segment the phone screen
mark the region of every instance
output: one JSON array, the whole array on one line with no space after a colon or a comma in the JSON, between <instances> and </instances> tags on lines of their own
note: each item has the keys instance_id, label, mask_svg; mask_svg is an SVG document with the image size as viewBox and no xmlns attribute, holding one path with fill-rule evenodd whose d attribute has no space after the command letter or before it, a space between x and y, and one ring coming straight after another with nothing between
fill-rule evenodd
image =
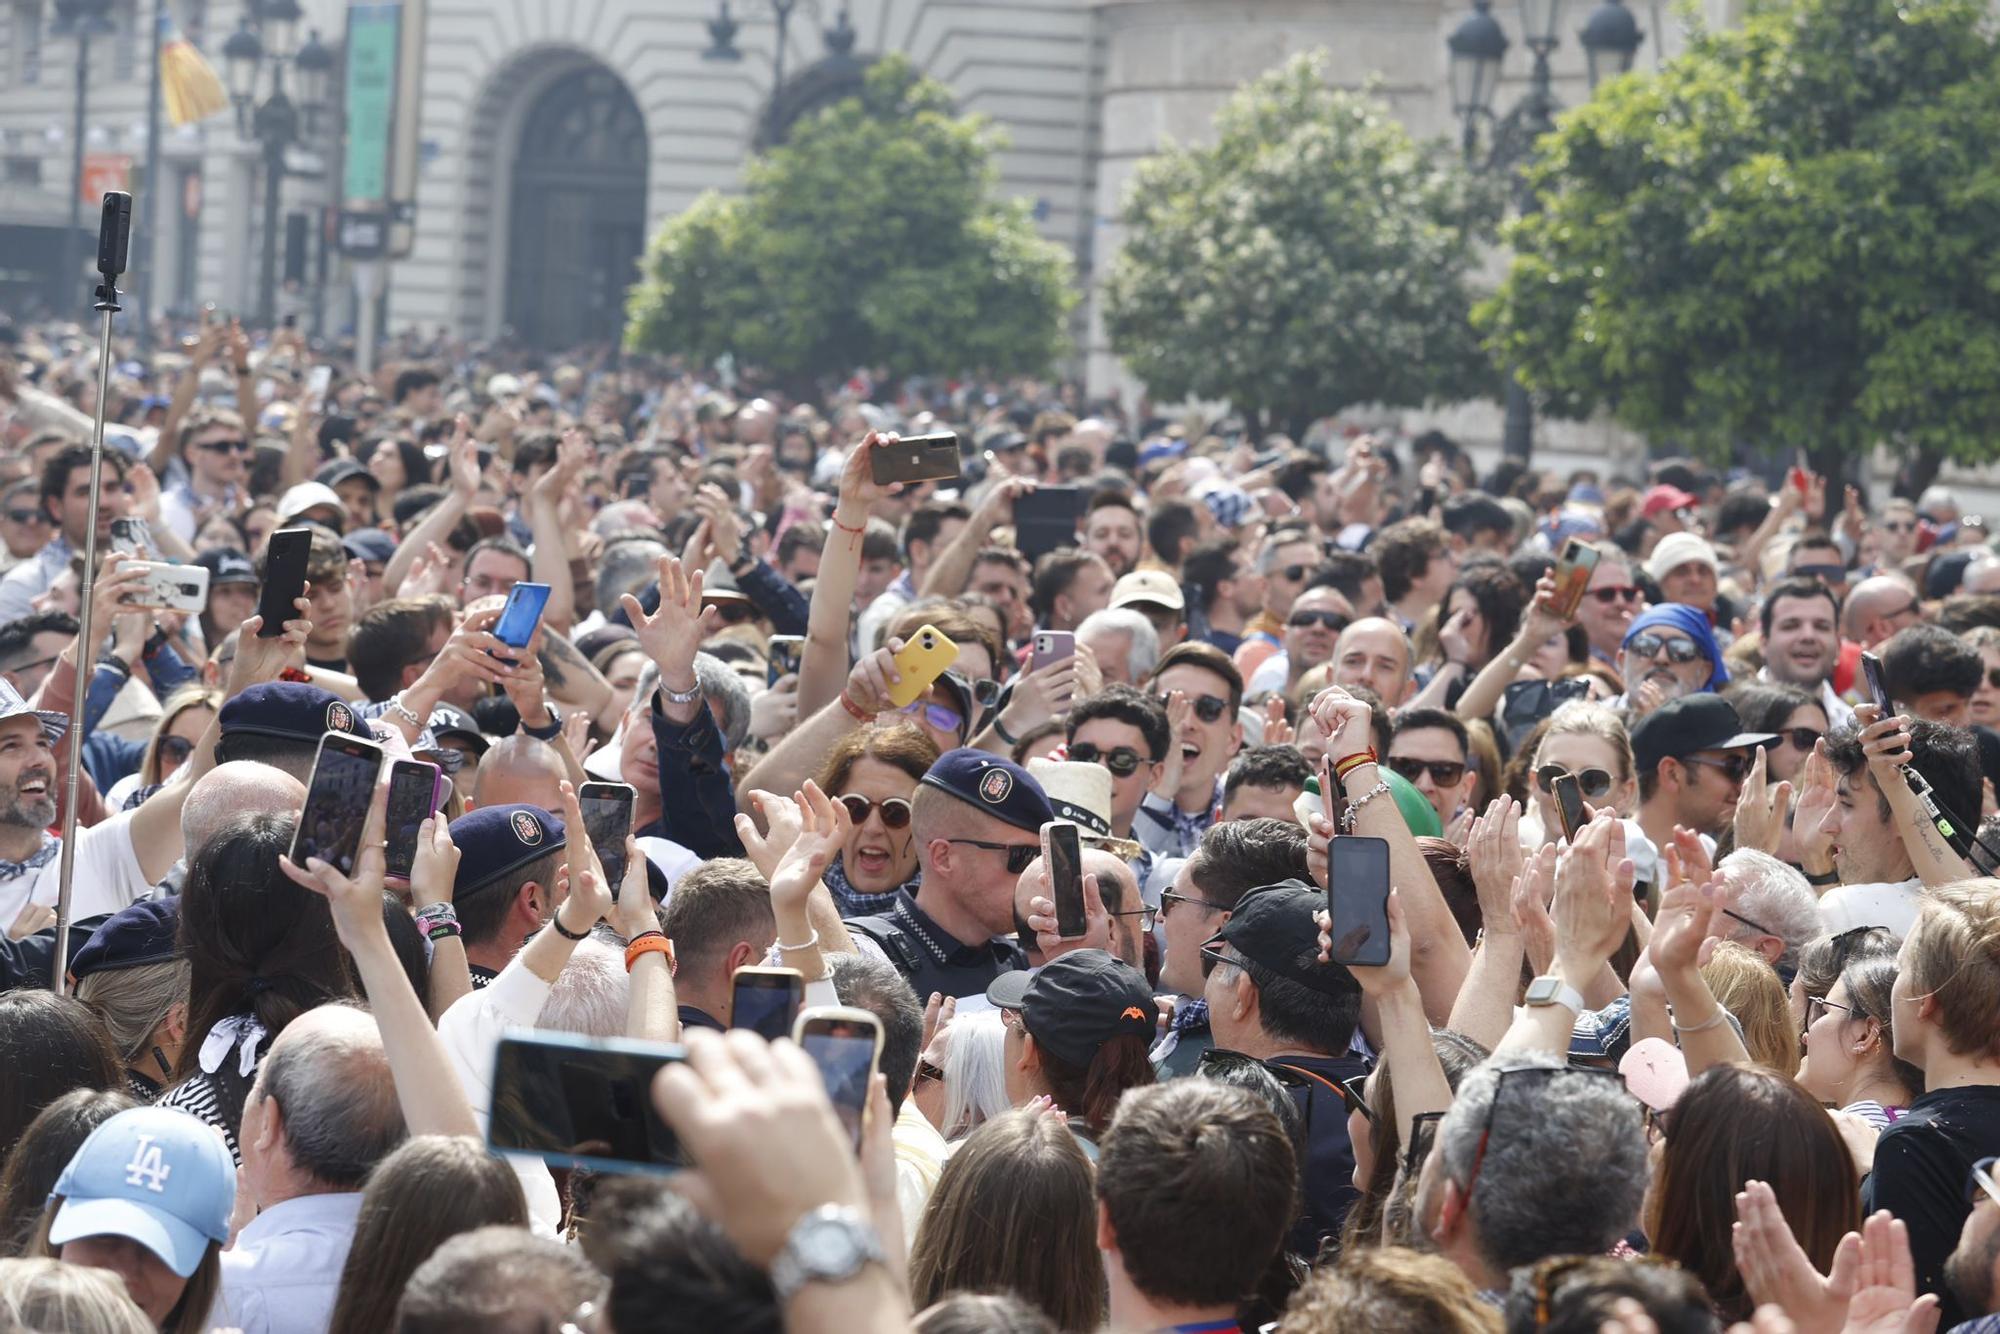
<instances>
[{"instance_id":1,"label":"phone screen","mask_svg":"<svg viewBox=\"0 0 2000 1334\"><path fill-rule=\"evenodd\" d=\"M1550 791L1556 800L1564 838L1573 842L1576 834L1587 819L1577 778L1571 774L1565 774L1555 779Z\"/></svg>"},{"instance_id":2,"label":"phone screen","mask_svg":"<svg viewBox=\"0 0 2000 1334\"><path fill-rule=\"evenodd\" d=\"M1014 511L1017 549L1032 560L1058 548L1075 543L1077 525L1083 514L1086 497L1079 488L1066 486L1040 488L1014 498Z\"/></svg>"},{"instance_id":3,"label":"phone screen","mask_svg":"<svg viewBox=\"0 0 2000 1334\"><path fill-rule=\"evenodd\" d=\"M421 822L434 814L439 788L437 766L424 761L398 760L391 765L386 813L386 875L408 880L418 849Z\"/></svg>"},{"instance_id":4,"label":"phone screen","mask_svg":"<svg viewBox=\"0 0 2000 1334\"><path fill-rule=\"evenodd\" d=\"M492 632L497 639L513 648L525 648L533 636L551 592L549 585L521 581L513 586L501 615Z\"/></svg>"},{"instance_id":5,"label":"phone screen","mask_svg":"<svg viewBox=\"0 0 2000 1334\"><path fill-rule=\"evenodd\" d=\"M270 535L267 547L263 581L257 614L262 618L258 638L274 638L283 636L285 622L298 616L294 602L304 593L307 568L311 547L311 533L303 528L279 529Z\"/></svg>"},{"instance_id":6,"label":"phone screen","mask_svg":"<svg viewBox=\"0 0 2000 1334\"><path fill-rule=\"evenodd\" d=\"M1078 825L1057 821L1044 826L1044 847L1058 922L1058 934L1065 938L1082 937L1087 930L1082 884L1081 856Z\"/></svg>"},{"instance_id":7,"label":"phone screen","mask_svg":"<svg viewBox=\"0 0 2000 1334\"><path fill-rule=\"evenodd\" d=\"M848 1019L814 1019L805 1026L800 1045L819 1067L829 1098L857 1153L861 1146L869 1083L875 1068L879 1028Z\"/></svg>"},{"instance_id":8,"label":"phone screen","mask_svg":"<svg viewBox=\"0 0 2000 1334\"><path fill-rule=\"evenodd\" d=\"M535 1154L553 1165L617 1172L674 1170L685 1162L676 1137L655 1112L651 1094L652 1079L664 1065L685 1059L681 1048L670 1045L563 1035L503 1036L496 1048L488 1141L494 1150Z\"/></svg>"},{"instance_id":9,"label":"phone screen","mask_svg":"<svg viewBox=\"0 0 2000 1334\"><path fill-rule=\"evenodd\" d=\"M1358 836L1343 836L1332 839L1329 849L1329 912L1332 924L1332 958L1339 963L1378 967L1389 962L1390 934L1387 916L1387 897L1390 889L1388 843L1383 839Z\"/></svg>"},{"instance_id":10,"label":"phone screen","mask_svg":"<svg viewBox=\"0 0 2000 1334\"><path fill-rule=\"evenodd\" d=\"M1886 679L1879 656L1865 651L1861 656L1861 662L1868 690L1878 709L1878 721L1891 715L1892 709L1886 684Z\"/></svg>"},{"instance_id":11,"label":"phone screen","mask_svg":"<svg viewBox=\"0 0 2000 1334\"><path fill-rule=\"evenodd\" d=\"M803 978L794 970L761 970L745 968L737 971L732 982L731 1027L749 1030L768 1040L789 1036L803 1000Z\"/></svg>"},{"instance_id":12,"label":"phone screen","mask_svg":"<svg viewBox=\"0 0 2000 1334\"><path fill-rule=\"evenodd\" d=\"M804 645L803 636L775 635L768 640L769 655L768 684L774 685L785 676L797 674L800 670Z\"/></svg>"},{"instance_id":13,"label":"phone screen","mask_svg":"<svg viewBox=\"0 0 2000 1334\"><path fill-rule=\"evenodd\" d=\"M303 866L309 858L319 858L346 875L352 874L364 823L380 769L381 749L371 742L344 734L330 733L323 737L295 832L290 856L293 863Z\"/></svg>"},{"instance_id":14,"label":"phone screen","mask_svg":"<svg viewBox=\"0 0 2000 1334\"><path fill-rule=\"evenodd\" d=\"M603 869L611 896L616 900L627 869L625 842L630 829L635 791L624 783L586 783L579 793L579 804L587 835Z\"/></svg>"},{"instance_id":15,"label":"phone screen","mask_svg":"<svg viewBox=\"0 0 2000 1334\"><path fill-rule=\"evenodd\" d=\"M1595 548L1571 538L1567 540L1554 570L1556 587L1552 609L1565 619L1575 616L1601 555Z\"/></svg>"}]
</instances>

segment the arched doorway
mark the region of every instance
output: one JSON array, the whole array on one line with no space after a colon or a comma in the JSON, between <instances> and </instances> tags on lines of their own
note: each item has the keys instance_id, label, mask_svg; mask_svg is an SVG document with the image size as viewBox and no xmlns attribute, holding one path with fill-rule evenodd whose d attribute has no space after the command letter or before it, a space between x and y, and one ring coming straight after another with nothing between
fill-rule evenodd
<instances>
[{"instance_id":1,"label":"arched doorway","mask_svg":"<svg viewBox=\"0 0 2000 1334\"><path fill-rule=\"evenodd\" d=\"M505 308L507 322L525 342L554 349L620 338L624 319L624 299L644 244L647 136L640 110L622 80L601 66L591 65L563 75L541 92L524 118L512 171Z\"/></svg>"}]
</instances>

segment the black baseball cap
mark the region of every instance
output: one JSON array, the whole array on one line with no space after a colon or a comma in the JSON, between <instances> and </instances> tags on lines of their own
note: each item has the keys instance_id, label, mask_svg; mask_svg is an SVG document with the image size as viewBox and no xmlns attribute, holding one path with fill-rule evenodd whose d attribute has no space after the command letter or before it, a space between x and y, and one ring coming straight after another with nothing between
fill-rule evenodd
<instances>
[{"instance_id":1,"label":"black baseball cap","mask_svg":"<svg viewBox=\"0 0 2000 1334\"><path fill-rule=\"evenodd\" d=\"M222 548L204 552L198 555L193 563L209 571L211 587L236 584L258 585L261 581L249 556L239 550Z\"/></svg>"},{"instance_id":2,"label":"black baseball cap","mask_svg":"<svg viewBox=\"0 0 2000 1334\"><path fill-rule=\"evenodd\" d=\"M1777 734L1743 732L1737 710L1720 695L1706 692L1683 697L1665 704L1639 722L1630 735L1639 773L1653 774L1662 758L1680 758L1706 750L1728 750L1763 746L1778 740Z\"/></svg>"},{"instance_id":3,"label":"black baseball cap","mask_svg":"<svg viewBox=\"0 0 2000 1334\"><path fill-rule=\"evenodd\" d=\"M1325 907L1325 895L1318 887L1293 879L1252 889L1241 898L1228 921L1205 944L1213 947L1225 943L1258 967L1326 995L1343 996L1357 991L1359 985L1343 965L1300 962L1318 947L1319 927L1313 913Z\"/></svg>"},{"instance_id":4,"label":"black baseball cap","mask_svg":"<svg viewBox=\"0 0 2000 1334\"><path fill-rule=\"evenodd\" d=\"M380 492L381 482L362 463L349 457L330 461L317 470L313 480L331 487L346 481L358 478L367 482L372 490Z\"/></svg>"},{"instance_id":5,"label":"black baseball cap","mask_svg":"<svg viewBox=\"0 0 2000 1334\"><path fill-rule=\"evenodd\" d=\"M1154 1036L1159 1012L1144 974L1105 951L1085 949L1063 954L1037 970L1004 972L986 989L987 1000L999 1009L1018 1011L1035 1041L1072 1066L1087 1068L1103 1043L1119 1035Z\"/></svg>"}]
</instances>

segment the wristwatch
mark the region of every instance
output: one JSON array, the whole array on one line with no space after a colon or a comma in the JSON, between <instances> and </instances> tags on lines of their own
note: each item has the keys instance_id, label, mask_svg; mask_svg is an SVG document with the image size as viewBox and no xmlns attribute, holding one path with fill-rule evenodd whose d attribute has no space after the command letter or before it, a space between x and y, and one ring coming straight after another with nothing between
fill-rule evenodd
<instances>
[{"instance_id":1,"label":"wristwatch","mask_svg":"<svg viewBox=\"0 0 2000 1334\"><path fill-rule=\"evenodd\" d=\"M523 734L540 741L551 741L562 731L563 719L555 705L546 706L549 719L548 723L539 728L531 727L524 722L518 723L518 728Z\"/></svg>"},{"instance_id":2,"label":"wristwatch","mask_svg":"<svg viewBox=\"0 0 2000 1334\"><path fill-rule=\"evenodd\" d=\"M698 680L695 687L685 692L674 690L661 681L656 685L660 695L666 702L679 706L686 706L696 702L702 698L702 692Z\"/></svg>"},{"instance_id":3,"label":"wristwatch","mask_svg":"<svg viewBox=\"0 0 2000 1334\"><path fill-rule=\"evenodd\" d=\"M858 1210L828 1203L805 1214L793 1226L784 1245L770 1265L770 1278L781 1306L789 1303L798 1290L812 1282L840 1283L855 1277L868 1263L886 1264L886 1255L877 1230Z\"/></svg>"},{"instance_id":4,"label":"wristwatch","mask_svg":"<svg viewBox=\"0 0 2000 1334\"><path fill-rule=\"evenodd\" d=\"M1583 996L1557 975L1544 975L1534 978L1526 991L1525 1002L1528 1007L1561 1005L1580 1015L1587 1007Z\"/></svg>"}]
</instances>

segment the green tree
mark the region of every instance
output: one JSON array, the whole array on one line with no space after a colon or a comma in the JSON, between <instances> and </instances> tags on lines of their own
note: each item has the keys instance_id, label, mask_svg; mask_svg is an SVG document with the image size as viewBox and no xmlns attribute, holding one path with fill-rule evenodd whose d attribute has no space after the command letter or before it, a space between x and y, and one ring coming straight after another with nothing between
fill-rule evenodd
<instances>
[{"instance_id":1,"label":"green tree","mask_svg":"<svg viewBox=\"0 0 2000 1334\"><path fill-rule=\"evenodd\" d=\"M955 115L943 85L918 75L906 59L890 56L869 69L863 91L793 126L787 142L751 162L743 194L708 193L659 229L642 263L642 277L628 295L628 347L711 359L726 352L801 382L875 364L906 373L1037 373L1046 371L1064 346L1063 322L1073 300L1068 252L1037 235L1024 203L999 199L992 156L998 141L981 117Z\"/></svg>"},{"instance_id":2,"label":"green tree","mask_svg":"<svg viewBox=\"0 0 2000 1334\"><path fill-rule=\"evenodd\" d=\"M1444 144L1416 142L1381 101L1327 87L1324 55L1305 54L1246 85L1218 112L1212 146L1173 146L1140 165L1123 204L1130 232L1107 277L1106 323L1113 348L1158 397L1222 399L1268 424L1292 428L1356 402L1412 405L1492 394L1499 386L1470 322L1479 229L1493 217L1493 193L1464 170Z\"/></svg>"},{"instance_id":3,"label":"green tree","mask_svg":"<svg viewBox=\"0 0 2000 1334\"><path fill-rule=\"evenodd\" d=\"M1577 412L1604 406L1630 427L1725 458L1745 446L1808 450L1823 472L1885 440L1930 457L1991 458L2000 448L2000 188L2000 70L1980 0L1789 0L1757 6L1740 30L1696 34L1688 51L1655 75L1622 79L1564 118L1529 177L1544 207L1510 227L1515 262L1497 295L1477 312L1496 359L1519 367L1525 383Z\"/></svg>"}]
</instances>

